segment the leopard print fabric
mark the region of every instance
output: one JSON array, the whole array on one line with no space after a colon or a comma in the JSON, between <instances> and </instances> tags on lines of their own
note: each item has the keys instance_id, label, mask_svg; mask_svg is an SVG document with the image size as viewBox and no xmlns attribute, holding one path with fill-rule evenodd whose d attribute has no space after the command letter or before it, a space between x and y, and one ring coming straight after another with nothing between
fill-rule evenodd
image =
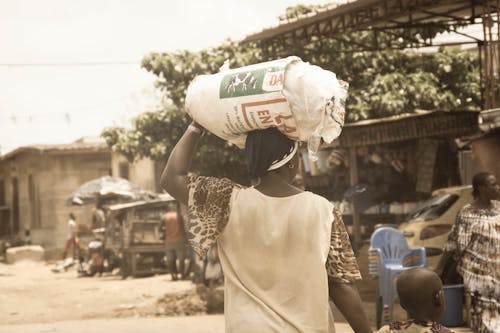
<instances>
[{"instance_id":1,"label":"leopard print fabric","mask_svg":"<svg viewBox=\"0 0 500 333\"><path fill-rule=\"evenodd\" d=\"M186 236L194 251L201 257L205 256L210 248L215 244L228 222L230 211L230 200L234 189L243 188L227 178L204 177L189 175L188 180L189 197L188 202L188 221L185 221ZM362 278L340 213L336 208L333 213L334 219L332 226L330 247L326 265L327 274L337 283L349 283Z\"/></svg>"},{"instance_id":2,"label":"leopard print fabric","mask_svg":"<svg viewBox=\"0 0 500 333\"><path fill-rule=\"evenodd\" d=\"M344 225L341 213L338 209L334 209L333 213L334 217L334 220L332 224L330 247L326 264L327 273L336 283L350 283L356 280L360 280L361 276L359 268L353 251L350 243L348 234Z\"/></svg>"},{"instance_id":3,"label":"leopard print fabric","mask_svg":"<svg viewBox=\"0 0 500 333\"><path fill-rule=\"evenodd\" d=\"M231 196L233 189L239 186L226 178L219 179L219 178L189 175L187 178L189 195L188 200L188 219L185 223L185 229L187 238L194 251L201 257L205 256L210 248L214 245L227 224L229 217Z\"/></svg>"}]
</instances>

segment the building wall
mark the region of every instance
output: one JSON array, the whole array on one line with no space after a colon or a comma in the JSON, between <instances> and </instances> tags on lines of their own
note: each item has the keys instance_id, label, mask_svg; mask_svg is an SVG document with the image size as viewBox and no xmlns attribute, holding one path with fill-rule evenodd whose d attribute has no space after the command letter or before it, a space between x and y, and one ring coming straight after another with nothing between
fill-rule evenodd
<instances>
[{"instance_id":1,"label":"building wall","mask_svg":"<svg viewBox=\"0 0 500 333\"><path fill-rule=\"evenodd\" d=\"M4 180L5 185L6 203L10 208L10 224L14 223L13 204L13 193L12 178L18 178L19 206L19 227L18 236L23 239L25 230L31 230L31 242L49 249L63 247L66 238L68 216L71 211L75 214L78 223L90 225L92 207L84 206L66 206L66 200L75 189L86 181L109 174L110 170L111 160L109 152L86 153L76 152L47 153L29 152L24 152L2 161L0 168L0 179Z\"/></svg>"},{"instance_id":2,"label":"building wall","mask_svg":"<svg viewBox=\"0 0 500 333\"><path fill-rule=\"evenodd\" d=\"M117 177L124 178L146 190L155 192L158 191L158 184L159 180L156 174L156 162L148 158L143 158L130 163L128 161L124 156L117 153L112 153L112 175Z\"/></svg>"},{"instance_id":3,"label":"building wall","mask_svg":"<svg viewBox=\"0 0 500 333\"><path fill-rule=\"evenodd\" d=\"M485 171L493 173L497 179L500 179L500 131L486 137L485 137L474 140L471 142L473 163L475 172L480 172Z\"/></svg>"}]
</instances>

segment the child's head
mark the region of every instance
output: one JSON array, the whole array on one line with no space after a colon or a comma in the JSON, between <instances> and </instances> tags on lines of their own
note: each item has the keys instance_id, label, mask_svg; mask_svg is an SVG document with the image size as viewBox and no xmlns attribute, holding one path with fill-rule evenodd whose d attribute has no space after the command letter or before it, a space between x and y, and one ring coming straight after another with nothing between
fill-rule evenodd
<instances>
[{"instance_id":1,"label":"child's head","mask_svg":"<svg viewBox=\"0 0 500 333\"><path fill-rule=\"evenodd\" d=\"M438 321L441 317L444 311L444 298L441 280L437 274L431 270L425 268L417 267L405 271L398 276L397 283L397 290L399 297L401 306L406 310L411 318L424 321Z\"/></svg>"}]
</instances>

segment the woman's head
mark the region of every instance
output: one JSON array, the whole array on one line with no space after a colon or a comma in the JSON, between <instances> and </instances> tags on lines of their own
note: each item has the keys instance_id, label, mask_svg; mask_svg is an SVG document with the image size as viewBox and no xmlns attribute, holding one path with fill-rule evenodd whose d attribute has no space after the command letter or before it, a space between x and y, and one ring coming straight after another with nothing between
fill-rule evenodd
<instances>
[{"instance_id":1,"label":"woman's head","mask_svg":"<svg viewBox=\"0 0 500 333\"><path fill-rule=\"evenodd\" d=\"M406 270L398 276L396 284L398 294L401 306L408 312L409 316L415 319L425 321L435 321L439 320L443 313L445 308L445 304L441 279L435 272L426 268L417 267Z\"/></svg>"},{"instance_id":2,"label":"woman's head","mask_svg":"<svg viewBox=\"0 0 500 333\"><path fill-rule=\"evenodd\" d=\"M482 172L475 174L472 180L473 191L472 193L473 197L477 199L481 197L487 200L496 200L500 198L500 188L496 181L496 177L492 174L488 172Z\"/></svg>"},{"instance_id":3,"label":"woman's head","mask_svg":"<svg viewBox=\"0 0 500 333\"><path fill-rule=\"evenodd\" d=\"M247 169L252 179L261 177L270 171L279 169L286 165L288 166L293 165L297 169L296 161L297 143L289 139L284 135L275 127L265 129L252 131L247 134L245 146L245 153Z\"/></svg>"}]
</instances>

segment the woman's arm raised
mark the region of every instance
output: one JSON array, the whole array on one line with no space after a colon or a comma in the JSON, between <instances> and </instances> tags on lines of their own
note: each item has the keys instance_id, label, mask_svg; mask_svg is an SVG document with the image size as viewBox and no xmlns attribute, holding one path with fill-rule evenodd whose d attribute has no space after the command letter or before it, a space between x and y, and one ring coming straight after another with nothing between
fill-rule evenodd
<instances>
[{"instance_id":1,"label":"woman's arm raised","mask_svg":"<svg viewBox=\"0 0 500 333\"><path fill-rule=\"evenodd\" d=\"M186 176L189 170L198 144L204 130L200 125L193 121L188 127L185 132L172 151L161 176L160 183L161 188L166 191L180 202L180 203L187 204L188 200L188 192Z\"/></svg>"}]
</instances>

